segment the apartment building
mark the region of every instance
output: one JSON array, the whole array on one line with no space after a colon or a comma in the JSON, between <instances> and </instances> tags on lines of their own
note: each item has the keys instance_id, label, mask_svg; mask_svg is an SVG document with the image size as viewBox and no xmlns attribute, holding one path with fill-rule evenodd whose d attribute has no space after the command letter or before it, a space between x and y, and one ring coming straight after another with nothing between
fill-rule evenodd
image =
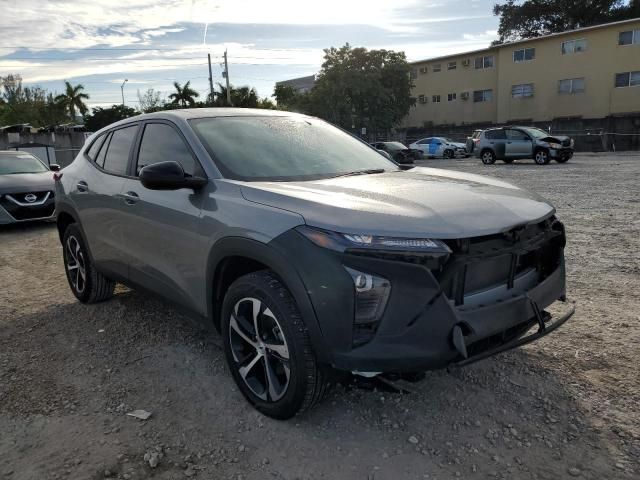
<instances>
[{"instance_id":1,"label":"apartment building","mask_svg":"<svg viewBox=\"0 0 640 480\"><path fill-rule=\"evenodd\" d=\"M519 41L470 52L425 60L412 63L413 96L418 100L405 121L405 127L472 124L541 122L567 118L595 119L615 116L640 115L640 18L638 18Z\"/></svg>"}]
</instances>

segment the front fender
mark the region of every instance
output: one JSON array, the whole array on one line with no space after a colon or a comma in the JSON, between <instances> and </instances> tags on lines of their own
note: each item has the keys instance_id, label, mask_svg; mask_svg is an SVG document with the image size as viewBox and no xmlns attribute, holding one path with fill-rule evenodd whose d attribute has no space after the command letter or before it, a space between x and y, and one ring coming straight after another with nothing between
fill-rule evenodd
<instances>
[{"instance_id":1,"label":"front fender","mask_svg":"<svg viewBox=\"0 0 640 480\"><path fill-rule=\"evenodd\" d=\"M278 276L290 291L296 302L309 333L316 356L320 362L328 363L327 350L316 315L301 277L290 260L282 252L268 244L242 237L225 237L214 244L208 256L206 283L207 281L207 292L213 292L207 296L207 311L210 319L216 321L220 311L222 299L221 292L216 292L215 283L219 268L223 261L227 258L237 256L245 257L264 264Z\"/></svg>"}]
</instances>

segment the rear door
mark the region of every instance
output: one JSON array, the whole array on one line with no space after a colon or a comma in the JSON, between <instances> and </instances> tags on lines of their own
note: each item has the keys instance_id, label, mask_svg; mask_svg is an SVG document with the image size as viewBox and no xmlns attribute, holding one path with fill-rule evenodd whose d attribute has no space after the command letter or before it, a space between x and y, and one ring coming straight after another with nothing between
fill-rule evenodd
<instances>
[{"instance_id":1,"label":"rear door","mask_svg":"<svg viewBox=\"0 0 640 480\"><path fill-rule=\"evenodd\" d=\"M131 152L138 129L138 122L115 129L98 138L87 151L86 158L91 164L80 170L71 197L76 205L84 232L86 236L93 259L99 269L105 273L126 279L131 258L127 256L124 247L126 243L120 207L119 195L126 179Z\"/></svg>"},{"instance_id":2,"label":"rear door","mask_svg":"<svg viewBox=\"0 0 640 480\"><path fill-rule=\"evenodd\" d=\"M505 153L507 140L505 130L503 129L495 129L493 130L487 130L485 133L485 137L487 141L488 145L494 152L497 158L501 159L505 158L506 152ZM482 147L485 148L484 144Z\"/></svg>"},{"instance_id":3,"label":"rear door","mask_svg":"<svg viewBox=\"0 0 640 480\"><path fill-rule=\"evenodd\" d=\"M532 155L532 142L529 136L521 130L515 129L505 129L506 139L505 155L509 158L530 158Z\"/></svg>"},{"instance_id":4,"label":"rear door","mask_svg":"<svg viewBox=\"0 0 640 480\"><path fill-rule=\"evenodd\" d=\"M138 177L140 170L145 166L164 161L178 161L188 175L205 176L201 166L179 130L170 121L147 121L143 126L140 138L136 146L131 170L132 178L127 179L122 190L121 205L125 215L125 230L128 252L132 259L129 272L131 281L196 311L200 311L204 304L206 257L208 239L199 234L199 225L202 202L208 195L206 187L196 192L190 189L168 190L150 190L142 185Z\"/></svg>"}]
</instances>

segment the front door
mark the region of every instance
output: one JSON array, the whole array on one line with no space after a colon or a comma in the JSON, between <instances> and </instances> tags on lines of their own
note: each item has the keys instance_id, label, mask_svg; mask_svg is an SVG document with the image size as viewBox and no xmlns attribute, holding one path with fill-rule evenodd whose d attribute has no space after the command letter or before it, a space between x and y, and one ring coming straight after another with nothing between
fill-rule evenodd
<instances>
[{"instance_id":1,"label":"front door","mask_svg":"<svg viewBox=\"0 0 640 480\"><path fill-rule=\"evenodd\" d=\"M505 151L507 158L531 158L532 154L532 141L528 135L520 130L514 129L507 129L506 134L507 138Z\"/></svg>"},{"instance_id":2,"label":"front door","mask_svg":"<svg viewBox=\"0 0 640 480\"><path fill-rule=\"evenodd\" d=\"M125 180L121 195L121 200L126 216L125 229L128 251L133 259L128 270L131 281L196 311L200 311L205 303L205 282L207 238L200 235L199 228L201 208L204 199L208 194L206 188L197 192L186 188L175 190L150 190L143 186L137 177ZM165 161L178 161L187 174L204 176L199 163L175 126L168 122L153 121L145 123L134 159L132 175L136 177L144 166Z\"/></svg>"}]
</instances>

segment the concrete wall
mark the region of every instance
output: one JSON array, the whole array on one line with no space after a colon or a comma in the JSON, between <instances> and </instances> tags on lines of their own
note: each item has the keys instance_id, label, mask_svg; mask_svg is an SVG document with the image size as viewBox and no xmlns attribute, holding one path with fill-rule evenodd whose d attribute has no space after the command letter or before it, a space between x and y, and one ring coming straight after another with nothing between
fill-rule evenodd
<instances>
[{"instance_id":1,"label":"concrete wall","mask_svg":"<svg viewBox=\"0 0 640 480\"><path fill-rule=\"evenodd\" d=\"M83 133L39 133L35 134L15 133L0 133L0 150L6 149L18 144L29 143L40 143L54 146L56 154L56 162L64 167L71 163L85 142L85 136L90 135Z\"/></svg>"}]
</instances>

